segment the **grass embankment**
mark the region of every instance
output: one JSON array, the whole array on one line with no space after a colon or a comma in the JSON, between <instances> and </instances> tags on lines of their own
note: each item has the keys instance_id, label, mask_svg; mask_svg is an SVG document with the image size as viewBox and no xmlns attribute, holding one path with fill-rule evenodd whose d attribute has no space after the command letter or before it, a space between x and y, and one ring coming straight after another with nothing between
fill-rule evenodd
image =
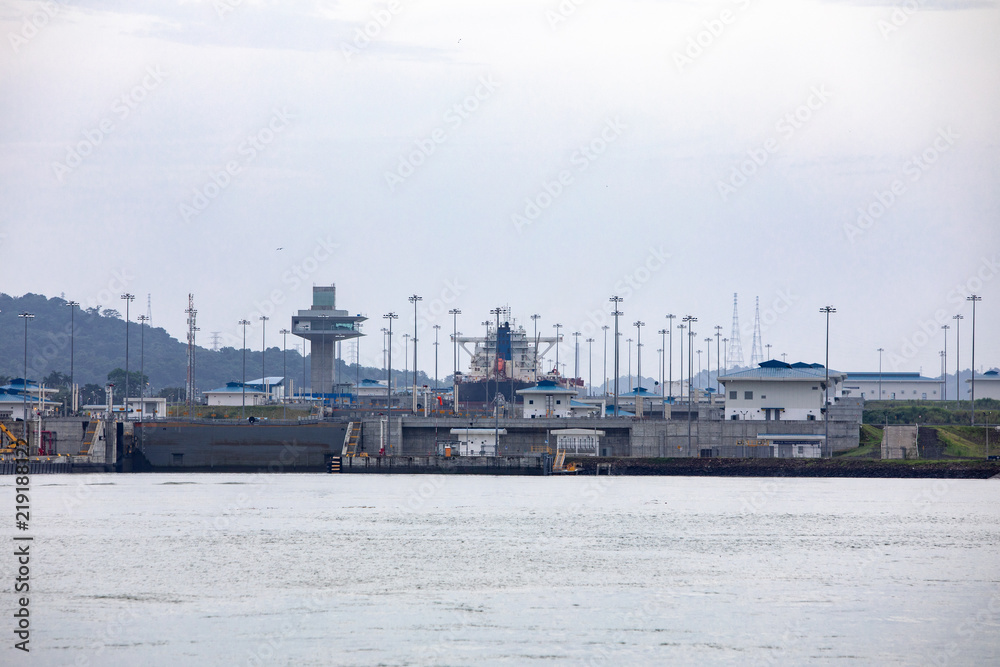
<instances>
[{"instance_id":1,"label":"grass embankment","mask_svg":"<svg viewBox=\"0 0 1000 667\"><path fill-rule=\"evenodd\" d=\"M865 401L862 421L866 424L879 425L913 425L917 424L954 425L969 424L971 417L969 401ZM989 423L996 424L1000 419L1000 401L993 399L976 399L975 423L984 424Z\"/></svg>"},{"instance_id":2,"label":"grass embankment","mask_svg":"<svg viewBox=\"0 0 1000 667\"><path fill-rule=\"evenodd\" d=\"M884 429L866 424L861 425L860 440L860 444L858 448L842 452L838 452L833 455L837 458L858 459L879 459L881 456L881 442Z\"/></svg>"},{"instance_id":3,"label":"grass embankment","mask_svg":"<svg viewBox=\"0 0 1000 667\"><path fill-rule=\"evenodd\" d=\"M193 406L189 409L186 405L168 406L168 417L175 417L210 419L238 419L251 416L261 419L279 420L284 418L291 420L308 417L311 411L306 408L294 408L289 406L285 412L283 406L247 406L245 410L238 406Z\"/></svg>"}]
</instances>

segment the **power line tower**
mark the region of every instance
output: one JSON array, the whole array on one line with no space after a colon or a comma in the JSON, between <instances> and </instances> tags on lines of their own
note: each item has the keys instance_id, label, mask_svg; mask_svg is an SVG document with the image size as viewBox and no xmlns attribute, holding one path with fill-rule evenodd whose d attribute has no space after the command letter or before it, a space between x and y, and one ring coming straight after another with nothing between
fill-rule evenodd
<instances>
[{"instance_id":1,"label":"power line tower","mask_svg":"<svg viewBox=\"0 0 1000 667\"><path fill-rule=\"evenodd\" d=\"M211 345L213 351L218 351L220 347L221 341L221 332L217 331L213 331L211 334Z\"/></svg>"},{"instance_id":2,"label":"power line tower","mask_svg":"<svg viewBox=\"0 0 1000 667\"><path fill-rule=\"evenodd\" d=\"M188 316L187 321L188 327L187 342L188 340L187 363L186 396L186 405L191 408L194 391L194 353L196 325L196 319L197 311L194 307L193 298L193 293L189 293L189 307L185 311Z\"/></svg>"},{"instance_id":3,"label":"power line tower","mask_svg":"<svg viewBox=\"0 0 1000 667\"><path fill-rule=\"evenodd\" d=\"M764 360L764 355L762 343L762 337L760 325L759 304L759 297L756 297L755 310L754 327L752 345L751 362L751 366L755 367Z\"/></svg>"},{"instance_id":4,"label":"power line tower","mask_svg":"<svg viewBox=\"0 0 1000 667\"><path fill-rule=\"evenodd\" d=\"M743 351L740 336L740 329L738 315L738 295L734 292L734 305L731 336L729 340L727 356L727 369L730 365L734 367L744 365Z\"/></svg>"}]
</instances>

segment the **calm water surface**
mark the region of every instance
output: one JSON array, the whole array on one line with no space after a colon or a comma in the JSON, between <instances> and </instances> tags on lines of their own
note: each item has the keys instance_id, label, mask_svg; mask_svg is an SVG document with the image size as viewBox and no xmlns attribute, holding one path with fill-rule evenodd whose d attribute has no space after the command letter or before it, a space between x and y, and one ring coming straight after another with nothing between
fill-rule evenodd
<instances>
[{"instance_id":1,"label":"calm water surface","mask_svg":"<svg viewBox=\"0 0 1000 667\"><path fill-rule=\"evenodd\" d=\"M230 665L715 664L956 665L1000 663L1000 480L750 479L716 478L500 478L492 477L157 474L33 477L32 663L51 665L223 664ZM7 506L13 506L13 477L2 478ZM16 653L6 641L0 663L12 664ZM3 558L0 566L9 574L13 559ZM14 606L8 586L4 608Z\"/></svg>"}]
</instances>

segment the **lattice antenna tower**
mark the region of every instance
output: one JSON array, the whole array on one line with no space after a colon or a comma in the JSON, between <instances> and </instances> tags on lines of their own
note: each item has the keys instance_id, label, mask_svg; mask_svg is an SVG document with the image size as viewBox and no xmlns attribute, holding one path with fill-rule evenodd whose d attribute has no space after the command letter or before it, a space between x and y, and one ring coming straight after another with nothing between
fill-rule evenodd
<instances>
[{"instance_id":1,"label":"lattice antenna tower","mask_svg":"<svg viewBox=\"0 0 1000 667\"><path fill-rule=\"evenodd\" d=\"M759 297L756 297L755 309L754 326L752 345L751 366L756 368L764 359L764 355L760 323L759 304Z\"/></svg>"},{"instance_id":2,"label":"lattice antenna tower","mask_svg":"<svg viewBox=\"0 0 1000 667\"><path fill-rule=\"evenodd\" d=\"M147 320L147 326L152 327L152 322L153 322L152 318L151 301L151 293L147 293L147 314L146 312Z\"/></svg>"},{"instance_id":3,"label":"lattice antenna tower","mask_svg":"<svg viewBox=\"0 0 1000 667\"><path fill-rule=\"evenodd\" d=\"M194 352L197 310L194 308L193 293L189 293L189 305L185 312L188 316L187 320L188 328L187 340L188 344L187 359L186 403L190 407L192 404L192 399L194 392Z\"/></svg>"},{"instance_id":4,"label":"lattice antenna tower","mask_svg":"<svg viewBox=\"0 0 1000 667\"><path fill-rule=\"evenodd\" d=\"M218 351L220 347L221 341L220 331L212 331L211 334L211 345L213 351Z\"/></svg>"},{"instance_id":5,"label":"lattice antenna tower","mask_svg":"<svg viewBox=\"0 0 1000 667\"><path fill-rule=\"evenodd\" d=\"M743 351L740 336L740 329L738 315L738 295L734 292L734 305L732 325L732 330L728 346L727 357L727 367L735 367L744 365Z\"/></svg>"}]
</instances>

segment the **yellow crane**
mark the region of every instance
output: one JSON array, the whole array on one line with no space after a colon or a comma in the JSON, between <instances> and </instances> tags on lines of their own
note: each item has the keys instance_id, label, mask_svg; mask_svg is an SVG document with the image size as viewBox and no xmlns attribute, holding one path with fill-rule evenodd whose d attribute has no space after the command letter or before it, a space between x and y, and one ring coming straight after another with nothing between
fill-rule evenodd
<instances>
[{"instance_id":1,"label":"yellow crane","mask_svg":"<svg viewBox=\"0 0 1000 667\"><path fill-rule=\"evenodd\" d=\"M10 443L8 444L0 446L0 454L14 454L17 447L26 447L28 446L26 441L13 435L9 429L0 421L0 431L6 436Z\"/></svg>"}]
</instances>

